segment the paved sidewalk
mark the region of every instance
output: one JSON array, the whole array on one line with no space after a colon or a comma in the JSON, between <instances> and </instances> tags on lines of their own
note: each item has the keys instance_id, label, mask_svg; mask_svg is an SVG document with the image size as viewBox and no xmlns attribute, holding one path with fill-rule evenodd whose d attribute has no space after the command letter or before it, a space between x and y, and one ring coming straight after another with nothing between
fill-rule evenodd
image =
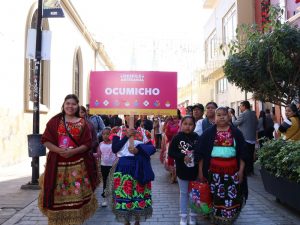
<instances>
[{"instance_id":1,"label":"paved sidewalk","mask_svg":"<svg viewBox=\"0 0 300 225\"><path fill-rule=\"evenodd\" d=\"M240 216L235 224L240 225L252 224L259 225L293 225L300 224L300 215L296 212L276 202L275 197L265 192L259 173L256 168L256 175L249 178L249 198ZM153 158L152 163L156 176L155 182L153 184L153 200L154 208L153 217L142 224L149 225L179 225L179 205L178 201L179 193L178 185L174 184L169 184L167 173L159 161L159 154L157 153ZM12 216L3 223L3 225L10 225L15 224L22 225L47 224L47 220L40 212L37 207L37 191L34 191L30 197L32 203L20 210L16 210ZM85 225L92 225L96 224L103 225L112 225L121 224L115 222L114 217L109 208L102 208L100 207L94 216L87 221L86 221ZM14 201L18 203L18 198L24 194L17 195L16 199L8 199L14 196L11 196L4 200L9 203ZM199 220L200 224L206 225L211 224L206 220ZM97 195L100 203L101 203L100 188L97 191ZM32 192L22 190L21 192L28 196ZM12 186L16 181L11 181Z\"/></svg>"},{"instance_id":2,"label":"paved sidewalk","mask_svg":"<svg viewBox=\"0 0 300 225\"><path fill-rule=\"evenodd\" d=\"M31 158L28 157L26 160L17 164L12 166L8 166L1 168L0 173L0 224L3 223L21 210L28 206L36 199L38 195L38 191L34 190L22 190L19 188L23 185L28 183L31 179ZM41 157L40 169L44 165L45 157Z\"/></svg>"}]
</instances>

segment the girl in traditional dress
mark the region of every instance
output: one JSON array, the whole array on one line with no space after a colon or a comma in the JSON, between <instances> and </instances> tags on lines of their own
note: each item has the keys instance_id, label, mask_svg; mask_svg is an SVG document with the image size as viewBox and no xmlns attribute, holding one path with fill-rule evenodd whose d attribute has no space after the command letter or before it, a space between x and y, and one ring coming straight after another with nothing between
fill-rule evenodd
<instances>
[{"instance_id":1,"label":"girl in traditional dress","mask_svg":"<svg viewBox=\"0 0 300 225\"><path fill-rule=\"evenodd\" d=\"M238 216L247 197L247 182L244 171L245 165L249 158L247 151L246 144L242 134L238 129L230 125L230 119L228 113L228 109L225 107L220 107L216 109L215 125L207 129L198 140L198 144L195 150L195 157L196 163L199 159L199 178L202 182L207 179L210 185L213 202L213 209L211 217L214 224L232 224Z\"/></svg>"},{"instance_id":2,"label":"girl in traditional dress","mask_svg":"<svg viewBox=\"0 0 300 225\"><path fill-rule=\"evenodd\" d=\"M41 141L49 150L47 157L46 165L44 174L40 178L41 191L39 197L39 207L43 214L48 217L48 225L74 225L81 224L87 219L95 213L98 205L94 192L95 189L99 183L96 163L92 154L91 147L92 142L91 133L84 118L79 118L79 101L76 95L71 94L66 96L62 107L62 113L55 116L48 122Z\"/></svg>"},{"instance_id":3,"label":"girl in traditional dress","mask_svg":"<svg viewBox=\"0 0 300 225\"><path fill-rule=\"evenodd\" d=\"M151 181L154 180L154 174L151 167L150 160L150 156L155 153L155 149L150 140L151 136L144 129L140 127L135 130L127 128L124 126L117 128L113 128L112 133L112 150L119 158L118 162L113 167L111 170L106 196L111 196L112 209L118 221L128 225L131 221L135 221L135 225L137 225L142 221L144 221L152 216L152 200Z\"/></svg>"}]
</instances>

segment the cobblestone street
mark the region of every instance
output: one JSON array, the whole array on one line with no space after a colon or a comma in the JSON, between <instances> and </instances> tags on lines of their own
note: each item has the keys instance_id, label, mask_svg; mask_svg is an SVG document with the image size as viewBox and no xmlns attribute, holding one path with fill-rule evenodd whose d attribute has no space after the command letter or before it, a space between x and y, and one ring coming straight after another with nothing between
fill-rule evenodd
<instances>
[{"instance_id":1,"label":"cobblestone street","mask_svg":"<svg viewBox=\"0 0 300 225\"><path fill-rule=\"evenodd\" d=\"M249 198L240 216L235 224L240 225L252 224L259 225L293 225L300 224L300 216L295 212L276 202L275 197L266 193L263 187L260 176L258 171L256 171L256 175L249 178ZM153 184L153 202L154 206L153 217L142 224L149 225L166 225L179 224L179 192L178 185L174 184L169 184L168 179L168 174L160 163L159 160L159 153L157 153L153 156L152 163L156 176L155 182ZM37 207L37 191L34 196L31 196L33 202L23 209L19 210L17 209L10 219L3 223L3 225L10 225L15 224L22 225L47 224L47 219L42 215ZM103 208L99 207L95 215L86 222L85 225L92 225L96 224L107 225L111 225L120 224L115 221L114 217L109 208ZM199 218L199 224L210 224L209 221ZM101 187L97 192L100 205L102 200L100 194ZM14 201L18 200L20 195L14 195ZM24 194L29 193L32 195L32 192L20 191ZM1 203L3 200L8 201L8 198L1 198ZM3 218L3 212L0 211L0 214Z\"/></svg>"}]
</instances>

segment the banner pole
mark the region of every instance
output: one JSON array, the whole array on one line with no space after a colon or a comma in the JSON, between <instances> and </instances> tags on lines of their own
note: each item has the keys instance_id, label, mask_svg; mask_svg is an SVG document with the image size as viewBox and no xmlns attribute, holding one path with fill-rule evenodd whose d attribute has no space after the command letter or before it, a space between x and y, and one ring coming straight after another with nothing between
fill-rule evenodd
<instances>
[{"instance_id":1,"label":"banner pole","mask_svg":"<svg viewBox=\"0 0 300 225\"><path fill-rule=\"evenodd\" d=\"M129 120L129 129L134 129L134 116L132 115L130 115ZM129 139L129 145L130 149L132 147L134 147L134 138L132 135Z\"/></svg>"}]
</instances>

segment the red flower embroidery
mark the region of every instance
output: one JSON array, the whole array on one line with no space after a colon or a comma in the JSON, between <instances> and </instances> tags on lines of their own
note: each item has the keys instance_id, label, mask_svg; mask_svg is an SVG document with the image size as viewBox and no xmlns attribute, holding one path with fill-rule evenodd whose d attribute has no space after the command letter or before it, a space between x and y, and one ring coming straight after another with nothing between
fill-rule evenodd
<instances>
[{"instance_id":1,"label":"red flower embroidery","mask_svg":"<svg viewBox=\"0 0 300 225\"><path fill-rule=\"evenodd\" d=\"M114 189L116 189L120 186L121 180L120 178L115 178L114 181Z\"/></svg>"},{"instance_id":2,"label":"red flower embroidery","mask_svg":"<svg viewBox=\"0 0 300 225\"><path fill-rule=\"evenodd\" d=\"M146 188L149 189L151 189L151 182L150 182L146 184Z\"/></svg>"},{"instance_id":3,"label":"red flower embroidery","mask_svg":"<svg viewBox=\"0 0 300 225\"><path fill-rule=\"evenodd\" d=\"M71 129L71 132L73 136L79 136L80 134L80 129L78 128L75 128Z\"/></svg>"},{"instance_id":4,"label":"red flower embroidery","mask_svg":"<svg viewBox=\"0 0 300 225\"><path fill-rule=\"evenodd\" d=\"M58 129L58 133L65 133L65 130L64 126L60 125L59 125Z\"/></svg>"},{"instance_id":5,"label":"red flower embroidery","mask_svg":"<svg viewBox=\"0 0 300 225\"><path fill-rule=\"evenodd\" d=\"M133 208L132 207L132 202L128 203L127 202L126 207L129 209Z\"/></svg>"},{"instance_id":6,"label":"red flower embroidery","mask_svg":"<svg viewBox=\"0 0 300 225\"><path fill-rule=\"evenodd\" d=\"M146 205L145 201L142 201L138 203L139 207L141 208L145 208Z\"/></svg>"},{"instance_id":7,"label":"red flower embroidery","mask_svg":"<svg viewBox=\"0 0 300 225\"><path fill-rule=\"evenodd\" d=\"M143 193L145 189L146 188L138 183L137 184L136 188L138 193Z\"/></svg>"},{"instance_id":8,"label":"red flower embroidery","mask_svg":"<svg viewBox=\"0 0 300 225\"><path fill-rule=\"evenodd\" d=\"M128 195L131 195L132 193L132 181L131 181L128 180L124 182L123 188L124 192Z\"/></svg>"}]
</instances>

